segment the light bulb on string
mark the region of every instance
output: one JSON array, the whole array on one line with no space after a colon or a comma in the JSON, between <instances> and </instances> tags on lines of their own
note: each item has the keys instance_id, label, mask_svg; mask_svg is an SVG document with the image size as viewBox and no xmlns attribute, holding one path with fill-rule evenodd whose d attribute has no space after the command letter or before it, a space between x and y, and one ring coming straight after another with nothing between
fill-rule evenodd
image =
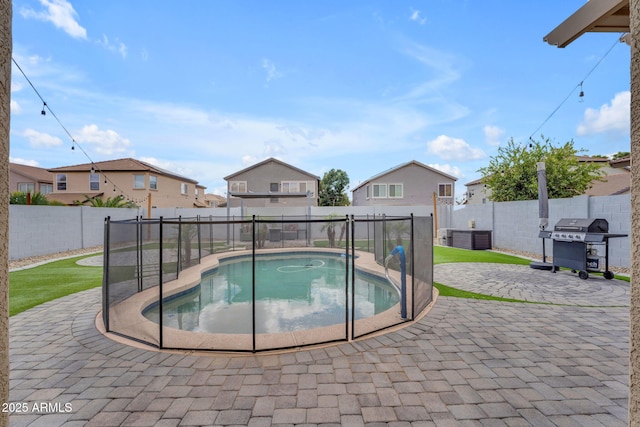
<instances>
[{"instance_id":1,"label":"light bulb on string","mask_svg":"<svg viewBox=\"0 0 640 427\"><path fill-rule=\"evenodd\" d=\"M579 101L577 102L583 103L584 101L584 91L582 89L583 82L580 82L580 90L581 88L579 95Z\"/></svg>"},{"instance_id":2,"label":"light bulb on string","mask_svg":"<svg viewBox=\"0 0 640 427\"><path fill-rule=\"evenodd\" d=\"M46 102L43 102L43 107L41 113L41 115L45 116L46 114L45 108L46 106Z\"/></svg>"}]
</instances>

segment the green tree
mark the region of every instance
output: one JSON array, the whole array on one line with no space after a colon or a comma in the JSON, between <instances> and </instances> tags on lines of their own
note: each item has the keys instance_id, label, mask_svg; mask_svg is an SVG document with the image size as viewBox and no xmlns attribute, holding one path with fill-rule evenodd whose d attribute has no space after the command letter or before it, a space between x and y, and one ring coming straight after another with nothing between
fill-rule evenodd
<instances>
[{"instance_id":1,"label":"green tree","mask_svg":"<svg viewBox=\"0 0 640 427\"><path fill-rule=\"evenodd\" d=\"M618 152L614 154L613 153L612 160L617 160L629 157L630 156L630 152Z\"/></svg>"},{"instance_id":2,"label":"green tree","mask_svg":"<svg viewBox=\"0 0 640 427\"><path fill-rule=\"evenodd\" d=\"M100 197L92 197L85 194L86 200L78 204L83 204L87 202L93 207L123 208L134 208L138 206L132 201L126 201L123 195L118 195L113 197L109 197L105 200Z\"/></svg>"},{"instance_id":3,"label":"green tree","mask_svg":"<svg viewBox=\"0 0 640 427\"><path fill-rule=\"evenodd\" d=\"M567 198L583 194L586 190L590 188L594 180L600 180L603 173L598 164L591 162L579 162L576 155L585 151L575 149L573 141L569 141L562 145L556 146L543 136L543 142L531 140L531 144L525 145L516 143L512 138L507 145L498 149L498 154L490 159L489 166L479 169L483 176L483 181L491 191L491 200L495 201L536 200L538 196L536 163L544 161L546 167L547 185L549 198Z\"/></svg>"},{"instance_id":4,"label":"green tree","mask_svg":"<svg viewBox=\"0 0 640 427\"><path fill-rule=\"evenodd\" d=\"M319 206L348 206L350 203L346 191L349 186L349 177L345 171L338 169L332 169L325 173L320 183L319 198Z\"/></svg>"}]
</instances>

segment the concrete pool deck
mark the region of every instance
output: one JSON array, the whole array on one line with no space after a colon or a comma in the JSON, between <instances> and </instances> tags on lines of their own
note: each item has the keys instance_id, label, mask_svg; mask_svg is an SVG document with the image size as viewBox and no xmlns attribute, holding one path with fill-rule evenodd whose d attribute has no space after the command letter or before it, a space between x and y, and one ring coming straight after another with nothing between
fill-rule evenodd
<instances>
[{"instance_id":1,"label":"concrete pool deck","mask_svg":"<svg viewBox=\"0 0 640 427\"><path fill-rule=\"evenodd\" d=\"M11 426L75 426L282 425L507 426L627 426L629 327L629 283L592 275L586 282L567 271L552 273L515 265L466 263L434 266L435 282L480 293L556 304L528 304L440 297L425 317L402 329L352 342L277 354L240 355L165 353L128 346L105 337L95 327L95 317L101 307L101 289L93 289L44 304L10 318L10 380Z\"/></svg>"}]
</instances>

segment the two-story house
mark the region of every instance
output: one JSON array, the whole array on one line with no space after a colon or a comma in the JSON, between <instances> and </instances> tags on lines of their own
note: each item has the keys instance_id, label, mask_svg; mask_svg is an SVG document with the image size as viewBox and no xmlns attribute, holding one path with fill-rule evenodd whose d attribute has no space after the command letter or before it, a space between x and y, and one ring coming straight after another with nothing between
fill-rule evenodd
<instances>
[{"instance_id":1,"label":"two-story house","mask_svg":"<svg viewBox=\"0 0 640 427\"><path fill-rule=\"evenodd\" d=\"M395 167L373 176L360 184L352 190L352 206L371 206L375 205L398 206L405 206L428 205L432 204L434 192L438 198L453 200L455 193L455 182L457 178L414 160Z\"/></svg>"},{"instance_id":2,"label":"two-story house","mask_svg":"<svg viewBox=\"0 0 640 427\"><path fill-rule=\"evenodd\" d=\"M34 194L39 193L46 195L53 192L53 175L47 169L14 163L9 163L9 187L11 193L18 192Z\"/></svg>"},{"instance_id":3,"label":"two-story house","mask_svg":"<svg viewBox=\"0 0 640 427\"><path fill-rule=\"evenodd\" d=\"M111 198L121 195L140 206L150 205L157 208L175 207L191 208L196 207L205 207L204 201L205 187L199 185L197 181L179 175L142 161L130 158L82 164L49 169L54 179L53 192L48 195L49 199L57 200L69 205L86 202L88 197L92 198L99 197L104 199Z\"/></svg>"},{"instance_id":4,"label":"two-story house","mask_svg":"<svg viewBox=\"0 0 640 427\"><path fill-rule=\"evenodd\" d=\"M227 176L223 178L227 183L227 202L229 207L243 206L248 207L304 206L318 206L319 177L296 167L274 158L269 158L258 163Z\"/></svg>"}]
</instances>

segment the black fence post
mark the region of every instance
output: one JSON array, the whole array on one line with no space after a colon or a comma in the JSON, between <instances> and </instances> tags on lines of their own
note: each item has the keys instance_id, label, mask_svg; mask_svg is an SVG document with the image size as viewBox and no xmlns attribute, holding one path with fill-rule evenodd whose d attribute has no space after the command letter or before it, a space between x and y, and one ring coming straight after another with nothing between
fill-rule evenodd
<instances>
[{"instance_id":1,"label":"black fence post","mask_svg":"<svg viewBox=\"0 0 640 427\"><path fill-rule=\"evenodd\" d=\"M415 244L414 237L415 239L414 228L414 217L413 213L410 214L411 220L411 225L410 232L411 236L410 239L411 261L411 299L412 303L411 312L411 320L415 320Z\"/></svg>"},{"instance_id":2,"label":"black fence post","mask_svg":"<svg viewBox=\"0 0 640 427\"><path fill-rule=\"evenodd\" d=\"M104 232L104 241L103 264L103 321L106 332L110 332L109 323L109 267L110 245L110 216L105 217Z\"/></svg>"},{"instance_id":3,"label":"black fence post","mask_svg":"<svg viewBox=\"0 0 640 427\"><path fill-rule=\"evenodd\" d=\"M177 259L176 274L176 278L178 278L179 274L182 270L182 258L181 254L182 242L182 227L181 216L179 216L178 219L178 227L177 250Z\"/></svg>"},{"instance_id":4,"label":"black fence post","mask_svg":"<svg viewBox=\"0 0 640 427\"><path fill-rule=\"evenodd\" d=\"M256 291L256 219L254 214L252 217L252 350L255 354L256 350L256 297L255 299Z\"/></svg>"},{"instance_id":5,"label":"black fence post","mask_svg":"<svg viewBox=\"0 0 640 427\"><path fill-rule=\"evenodd\" d=\"M347 315L347 340L355 335L355 267L355 219L353 214L351 216L350 228L347 233L347 240L350 232L351 234L351 259L349 262L349 257L347 253L347 265L351 264L351 294L352 298L351 303L351 335L349 338L348 331L348 312ZM349 304L347 295L347 312Z\"/></svg>"},{"instance_id":6,"label":"black fence post","mask_svg":"<svg viewBox=\"0 0 640 427\"><path fill-rule=\"evenodd\" d=\"M159 225L159 298L158 302L159 312L159 317L158 321L159 327L159 348L162 349L163 347L163 218L161 215Z\"/></svg>"}]
</instances>

